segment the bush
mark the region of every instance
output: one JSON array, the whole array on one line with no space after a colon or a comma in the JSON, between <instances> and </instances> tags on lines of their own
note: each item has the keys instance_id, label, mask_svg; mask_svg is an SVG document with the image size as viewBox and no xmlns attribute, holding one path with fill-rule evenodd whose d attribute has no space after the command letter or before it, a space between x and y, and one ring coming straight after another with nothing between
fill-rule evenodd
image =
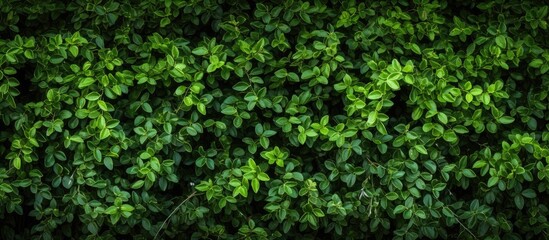
<instances>
[{"instance_id":1,"label":"bush","mask_svg":"<svg viewBox=\"0 0 549 240\"><path fill-rule=\"evenodd\" d=\"M364 3L360 1L295 0L251 3L243 0L165 1L93 0L58 1L4 0L0 8L0 217L0 239L118 239L131 236L136 239L169 238L222 239L343 239L427 239L549 239L548 207L549 159L549 34L547 28L548 6L532 1L463 1L389 0Z\"/></svg>"}]
</instances>

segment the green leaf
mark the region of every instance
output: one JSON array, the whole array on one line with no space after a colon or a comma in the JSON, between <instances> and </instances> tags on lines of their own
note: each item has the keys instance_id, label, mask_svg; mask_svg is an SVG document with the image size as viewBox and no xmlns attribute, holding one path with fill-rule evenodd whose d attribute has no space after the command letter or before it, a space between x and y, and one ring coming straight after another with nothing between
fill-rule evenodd
<instances>
[{"instance_id":1,"label":"green leaf","mask_svg":"<svg viewBox=\"0 0 549 240\"><path fill-rule=\"evenodd\" d=\"M398 214L404 212L406 209L406 207L402 205L398 205L394 208L393 213L394 214Z\"/></svg>"},{"instance_id":2,"label":"green leaf","mask_svg":"<svg viewBox=\"0 0 549 240\"><path fill-rule=\"evenodd\" d=\"M235 115L237 113L237 109L235 107L229 106L224 107L221 111L221 113L222 113L226 115Z\"/></svg>"},{"instance_id":3,"label":"green leaf","mask_svg":"<svg viewBox=\"0 0 549 240\"><path fill-rule=\"evenodd\" d=\"M199 102L196 106L198 111L203 115L206 115L207 114L206 107L204 104L200 103Z\"/></svg>"},{"instance_id":4,"label":"green leaf","mask_svg":"<svg viewBox=\"0 0 549 240\"><path fill-rule=\"evenodd\" d=\"M448 122L447 115L445 113L441 112L439 112L438 114L437 112L437 117L440 122L444 124L447 124Z\"/></svg>"},{"instance_id":5,"label":"green leaf","mask_svg":"<svg viewBox=\"0 0 549 240\"><path fill-rule=\"evenodd\" d=\"M259 180L257 178L253 178L255 179L252 179L251 183L252 189L254 192L255 193L257 193L259 190Z\"/></svg>"},{"instance_id":6,"label":"green leaf","mask_svg":"<svg viewBox=\"0 0 549 240\"><path fill-rule=\"evenodd\" d=\"M420 49L419 45L418 45L415 43L413 43L411 47L412 51L417 54L421 54L421 49Z\"/></svg>"},{"instance_id":7,"label":"green leaf","mask_svg":"<svg viewBox=\"0 0 549 240\"><path fill-rule=\"evenodd\" d=\"M99 227L98 227L96 222L91 222L87 224L87 230L93 235L97 235L98 233Z\"/></svg>"},{"instance_id":8,"label":"green leaf","mask_svg":"<svg viewBox=\"0 0 549 240\"><path fill-rule=\"evenodd\" d=\"M17 58L11 54L9 53L7 53L4 55L5 57L8 61L8 62L12 63L16 63L17 62Z\"/></svg>"},{"instance_id":9,"label":"green leaf","mask_svg":"<svg viewBox=\"0 0 549 240\"><path fill-rule=\"evenodd\" d=\"M155 157L153 158L151 158L150 163L151 168L155 171L158 172L160 172L161 168L159 160Z\"/></svg>"},{"instance_id":10,"label":"green leaf","mask_svg":"<svg viewBox=\"0 0 549 240\"><path fill-rule=\"evenodd\" d=\"M83 78L80 82L78 86L78 88L82 89L91 85L97 81L93 78L89 77L85 78Z\"/></svg>"},{"instance_id":11,"label":"green leaf","mask_svg":"<svg viewBox=\"0 0 549 240\"><path fill-rule=\"evenodd\" d=\"M21 169L21 159L20 157L16 157L14 158L12 163L15 169Z\"/></svg>"},{"instance_id":12,"label":"green leaf","mask_svg":"<svg viewBox=\"0 0 549 240\"><path fill-rule=\"evenodd\" d=\"M247 90L250 86L250 84L246 82L242 81L240 82L239 82L233 86L233 89L240 92Z\"/></svg>"},{"instance_id":13,"label":"green leaf","mask_svg":"<svg viewBox=\"0 0 549 240\"><path fill-rule=\"evenodd\" d=\"M402 70L402 69L401 65L397 59L393 59L391 65L396 71L397 72L401 72Z\"/></svg>"},{"instance_id":14,"label":"green leaf","mask_svg":"<svg viewBox=\"0 0 549 240\"><path fill-rule=\"evenodd\" d=\"M93 152L94 157L96 161L101 162L103 158L102 157L102 151L101 153L100 149L96 148Z\"/></svg>"},{"instance_id":15,"label":"green leaf","mask_svg":"<svg viewBox=\"0 0 549 240\"><path fill-rule=\"evenodd\" d=\"M498 121L499 123L504 124L508 124L513 123L515 119L509 116L503 116L499 118Z\"/></svg>"},{"instance_id":16,"label":"green leaf","mask_svg":"<svg viewBox=\"0 0 549 240\"><path fill-rule=\"evenodd\" d=\"M259 173L257 177L257 179L259 179L261 181L269 181L270 179L270 178L267 174L262 172L263 173Z\"/></svg>"},{"instance_id":17,"label":"green leaf","mask_svg":"<svg viewBox=\"0 0 549 240\"><path fill-rule=\"evenodd\" d=\"M303 132L298 135L298 139L299 143L303 145L304 144L305 144L307 137L305 133Z\"/></svg>"},{"instance_id":18,"label":"green leaf","mask_svg":"<svg viewBox=\"0 0 549 240\"><path fill-rule=\"evenodd\" d=\"M520 195L516 195L514 198L514 200L515 204L518 209L523 209L524 207L524 198Z\"/></svg>"},{"instance_id":19,"label":"green leaf","mask_svg":"<svg viewBox=\"0 0 549 240\"><path fill-rule=\"evenodd\" d=\"M113 161L111 157L107 157L103 159L103 162L106 168L110 170L113 170L114 166L113 168Z\"/></svg>"},{"instance_id":20,"label":"green leaf","mask_svg":"<svg viewBox=\"0 0 549 240\"><path fill-rule=\"evenodd\" d=\"M287 70L285 69L280 69L278 70L274 73L277 78L284 78L288 76Z\"/></svg>"},{"instance_id":21,"label":"green leaf","mask_svg":"<svg viewBox=\"0 0 549 240\"><path fill-rule=\"evenodd\" d=\"M186 92L187 88L186 86L181 86L177 87L177 88L175 92L175 96L180 96L184 94Z\"/></svg>"},{"instance_id":22,"label":"green leaf","mask_svg":"<svg viewBox=\"0 0 549 240\"><path fill-rule=\"evenodd\" d=\"M131 205L127 204L123 204L120 208L120 210L126 212L130 212L134 210L135 208Z\"/></svg>"},{"instance_id":23,"label":"green leaf","mask_svg":"<svg viewBox=\"0 0 549 240\"><path fill-rule=\"evenodd\" d=\"M536 59L532 60L529 64L529 66L534 68L538 68L543 64L543 60L539 59Z\"/></svg>"},{"instance_id":24,"label":"green leaf","mask_svg":"<svg viewBox=\"0 0 549 240\"><path fill-rule=\"evenodd\" d=\"M55 64L59 64L63 62L65 60L64 57L63 57L59 55L55 55L50 58L50 63Z\"/></svg>"},{"instance_id":25,"label":"green leaf","mask_svg":"<svg viewBox=\"0 0 549 240\"><path fill-rule=\"evenodd\" d=\"M378 90L375 90L369 93L367 98L373 100L375 100L380 98L384 95L383 94L382 92Z\"/></svg>"},{"instance_id":26,"label":"green leaf","mask_svg":"<svg viewBox=\"0 0 549 240\"><path fill-rule=\"evenodd\" d=\"M389 87L393 90L398 90L400 87L399 83L395 80L387 80L386 82Z\"/></svg>"},{"instance_id":27,"label":"green leaf","mask_svg":"<svg viewBox=\"0 0 549 240\"><path fill-rule=\"evenodd\" d=\"M144 159L148 159L152 157L150 153L146 151L142 152L139 156L140 158L146 160Z\"/></svg>"},{"instance_id":28,"label":"green leaf","mask_svg":"<svg viewBox=\"0 0 549 240\"><path fill-rule=\"evenodd\" d=\"M95 38L95 42L98 47L102 49L105 48L104 43L104 41L102 37L99 36Z\"/></svg>"},{"instance_id":29,"label":"green leaf","mask_svg":"<svg viewBox=\"0 0 549 240\"><path fill-rule=\"evenodd\" d=\"M198 135L198 131L194 128L190 126L185 128L187 129L186 130L189 135L194 136Z\"/></svg>"},{"instance_id":30,"label":"green leaf","mask_svg":"<svg viewBox=\"0 0 549 240\"><path fill-rule=\"evenodd\" d=\"M70 139L71 141L79 143L83 143L83 139L79 136L75 135L76 136L71 136Z\"/></svg>"},{"instance_id":31,"label":"green leaf","mask_svg":"<svg viewBox=\"0 0 549 240\"><path fill-rule=\"evenodd\" d=\"M385 196L388 200L393 201L397 199L398 199L398 194L394 192L390 192L385 195Z\"/></svg>"},{"instance_id":32,"label":"green leaf","mask_svg":"<svg viewBox=\"0 0 549 240\"><path fill-rule=\"evenodd\" d=\"M145 112L150 113L152 113L153 109L152 111L152 108L149 103L145 102L142 104L142 108ZM106 104L104 108L102 108L105 112L106 110L104 109L107 109Z\"/></svg>"},{"instance_id":33,"label":"green leaf","mask_svg":"<svg viewBox=\"0 0 549 240\"><path fill-rule=\"evenodd\" d=\"M501 35L500 35L495 38L495 40L496 44L501 48L506 48L506 40L505 36Z\"/></svg>"},{"instance_id":34,"label":"green leaf","mask_svg":"<svg viewBox=\"0 0 549 240\"><path fill-rule=\"evenodd\" d=\"M165 17L161 19L160 23L160 27L162 28L170 24L171 22L171 20L169 18Z\"/></svg>"},{"instance_id":35,"label":"green leaf","mask_svg":"<svg viewBox=\"0 0 549 240\"><path fill-rule=\"evenodd\" d=\"M323 211L319 208L315 208L314 207L313 212L316 217L324 217L325 215Z\"/></svg>"},{"instance_id":36,"label":"green leaf","mask_svg":"<svg viewBox=\"0 0 549 240\"><path fill-rule=\"evenodd\" d=\"M429 160L424 163L424 167L431 173L434 174L436 172L437 168L437 167L436 163L431 160Z\"/></svg>"},{"instance_id":37,"label":"green leaf","mask_svg":"<svg viewBox=\"0 0 549 240\"><path fill-rule=\"evenodd\" d=\"M414 70L414 65L412 61L410 60L409 59L406 63L406 65L402 68L402 72L408 73L412 73ZM408 76L410 75L405 75Z\"/></svg>"},{"instance_id":38,"label":"green leaf","mask_svg":"<svg viewBox=\"0 0 549 240\"><path fill-rule=\"evenodd\" d=\"M177 46L172 46L171 49L171 54L173 58L178 58L179 56L179 50Z\"/></svg>"},{"instance_id":39,"label":"green leaf","mask_svg":"<svg viewBox=\"0 0 549 240\"><path fill-rule=\"evenodd\" d=\"M111 135L111 133L109 129L107 128L103 128L100 132L100 140L101 140L105 139Z\"/></svg>"},{"instance_id":40,"label":"green leaf","mask_svg":"<svg viewBox=\"0 0 549 240\"><path fill-rule=\"evenodd\" d=\"M476 176L475 172L470 169L463 169L462 172L465 177L470 178L475 178Z\"/></svg>"},{"instance_id":41,"label":"green leaf","mask_svg":"<svg viewBox=\"0 0 549 240\"><path fill-rule=\"evenodd\" d=\"M420 145L414 145L414 149L418 151L416 152L418 152L422 154L427 155L428 153L426 148L424 147L426 146Z\"/></svg>"},{"instance_id":42,"label":"green leaf","mask_svg":"<svg viewBox=\"0 0 549 240\"><path fill-rule=\"evenodd\" d=\"M387 76L387 81L390 86L392 84L390 83L388 82L396 82L394 83L398 84L397 81L398 80L402 78L402 73L398 72L393 73L389 74L388 78ZM392 86L391 88L393 88Z\"/></svg>"},{"instance_id":43,"label":"green leaf","mask_svg":"<svg viewBox=\"0 0 549 240\"><path fill-rule=\"evenodd\" d=\"M13 192L13 188L7 183L1 183L0 186L0 192L9 193Z\"/></svg>"},{"instance_id":44,"label":"green leaf","mask_svg":"<svg viewBox=\"0 0 549 240\"><path fill-rule=\"evenodd\" d=\"M73 57L77 57L79 52L78 47L73 45L74 46L70 46L69 49L69 51Z\"/></svg>"},{"instance_id":45,"label":"green leaf","mask_svg":"<svg viewBox=\"0 0 549 240\"><path fill-rule=\"evenodd\" d=\"M442 212L446 217L451 218L455 218L455 217L452 211L447 207L443 207L442 210Z\"/></svg>"},{"instance_id":46,"label":"green leaf","mask_svg":"<svg viewBox=\"0 0 549 240\"><path fill-rule=\"evenodd\" d=\"M532 199L532 198L536 198L537 195L536 192L532 189L529 188L522 191L522 196L524 196L524 197Z\"/></svg>"},{"instance_id":47,"label":"green leaf","mask_svg":"<svg viewBox=\"0 0 549 240\"><path fill-rule=\"evenodd\" d=\"M492 187L496 185L499 181L499 178L496 176L492 176L494 177L490 177L487 184L488 187Z\"/></svg>"},{"instance_id":48,"label":"green leaf","mask_svg":"<svg viewBox=\"0 0 549 240\"><path fill-rule=\"evenodd\" d=\"M262 124L259 123L255 125L255 131L256 135L261 136L263 134L264 130Z\"/></svg>"},{"instance_id":49,"label":"green leaf","mask_svg":"<svg viewBox=\"0 0 549 240\"><path fill-rule=\"evenodd\" d=\"M135 129L134 127L134 132L139 135L146 135L147 133L147 131L142 127L136 127Z\"/></svg>"},{"instance_id":50,"label":"green leaf","mask_svg":"<svg viewBox=\"0 0 549 240\"><path fill-rule=\"evenodd\" d=\"M446 131L445 131L443 135L443 139L448 142L453 143L455 143L458 139L458 138L454 131L450 130Z\"/></svg>"},{"instance_id":51,"label":"green leaf","mask_svg":"<svg viewBox=\"0 0 549 240\"><path fill-rule=\"evenodd\" d=\"M302 73L301 78L304 79L309 79L313 77L314 75L312 70L306 70Z\"/></svg>"},{"instance_id":52,"label":"green leaf","mask_svg":"<svg viewBox=\"0 0 549 240\"><path fill-rule=\"evenodd\" d=\"M192 50L192 52L193 54L201 56L208 54L208 52L209 52L207 48L203 47L198 47Z\"/></svg>"}]
</instances>

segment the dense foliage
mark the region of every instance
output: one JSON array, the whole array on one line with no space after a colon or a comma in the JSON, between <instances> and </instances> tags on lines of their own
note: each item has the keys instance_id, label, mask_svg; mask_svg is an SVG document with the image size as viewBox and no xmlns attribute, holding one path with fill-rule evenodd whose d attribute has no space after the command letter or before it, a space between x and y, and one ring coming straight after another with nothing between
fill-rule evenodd
<instances>
[{"instance_id":1,"label":"dense foliage","mask_svg":"<svg viewBox=\"0 0 549 240\"><path fill-rule=\"evenodd\" d=\"M0 239L116 239L131 236L137 239L166 238L225 239L311 239L315 238L380 239L530 239L549 238L548 208L549 158L549 57L548 6L534 1L434 1L422 0L346 1L324 0L309 1L177 0L74 0L2 0L0 10Z\"/></svg>"}]
</instances>

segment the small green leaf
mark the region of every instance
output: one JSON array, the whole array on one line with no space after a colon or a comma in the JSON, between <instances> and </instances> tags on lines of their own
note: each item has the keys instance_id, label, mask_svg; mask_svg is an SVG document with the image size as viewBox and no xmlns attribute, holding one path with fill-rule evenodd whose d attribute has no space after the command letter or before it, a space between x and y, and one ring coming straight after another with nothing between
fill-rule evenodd
<instances>
[{"instance_id":1,"label":"small green leaf","mask_svg":"<svg viewBox=\"0 0 549 240\"><path fill-rule=\"evenodd\" d=\"M231 106L227 106L221 110L221 114L222 113L226 115L233 115L237 113L237 109L235 107Z\"/></svg>"},{"instance_id":2,"label":"small green leaf","mask_svg":"<svg viewBox=\"0 0 549 240\"><path fill-rule=\"evenodd\" d=\"M78 88L82 89L93 84L96 81L95 78L87 77L88 78L83 78L80 83L79 82Z\"/></svg>"},{"instance_id":3,"label":"small green leaf","mask_svg":"<svg viewBox=\"0 0 549 240\"><path fill-rule=\"evenodd\" d=\"M198 47L192 50L192 52L193 54L201 56L208 54L208 52L209 52L207 48L203 47Z\"/></svg>"},{"instance_id":4,"label":"small green leaf","mask_svg":"<svg viewBox=\"0 0 549 240\"><path fill-rule=\"evenodd\" d=\"M155 157L152 157L150 161L150 165L153 170L157 172L160 172L161 168L159 160Z\"/></svg>"},{"instance_id":5,"label":"small green leaf","mask_svg":"<svg viewBox=\"0 0 549 240\"><path fill-rule=\"evenodd\" d=\"M240 82L239 82L233 86L233 89L240 92L244 91L250 87L250 84L246 82L242 81Z\"/></svg>"},{"instance_id":6,"label":"small green leaf","mask_svg":"<svg viewBox=\"0 0 549 240\"><path fill-rule=\"evenodd\" d=\"M145 151L141 153L139 157L142 159L148 159L152 157L147 151Z\"/></svg>"},{"instance_id":7,"label":"small green leaf","mask_svg":"<svg viewBox=\"0 0 549 240\"><path fill-rule=\"evenodd\" d=\"M384 95L383 94L382 92L378 90L373 90L375 91L370 92L367 97L368 99L375 100L380 98Z\"/></svg>"},{"instance_id":8,"label":"small green leaf","mask_svg":"<svg viewBox=\"0 0 549 240\"><path fill-rule=\"evenodd\" d=\"M496 44L501 48L505 48L506 46L506 41L505 36L501 35L500 35L495 38L495 40Z\"/></svg>"},{"instance_id":9,"label":"small green leaf","mask_svg":"<svg viewBox=\"0 0 549 240\"><path fill-rule=\"evenodd\" d=\"M254 192L255 193L257 193L259 190L260 185L259 184L259 180L257 178L253 178L255 179L252 179L251 183L252 189Z\"/></svg>"},{"instance_id":10,"label":"small green leaf","mask_svg":"<svg viewBox=\"0 0 549 240\"><path fill-rule=\"evenodd\" d=\"M393 59L391 65L396 71L397 72L401 72L402 70L402 69L401 65L397 59Z\"/></svg>"},{"instance_id":11,"label":"small green leaf","mask_svg":"<svg viewBox=\"0 0 549 240\"><path fill-rule=\"evenodd\" d=\"M152 111L152 108L149 103L145 102L142 104L142 108L145 112L150 113L152 113L153 109Z\"/></svg>"},{"instance_id":12,"label":"small green leaf","mask_svg":"<svg viewBox=\"0 0 549 240\"><path fill-rule=\"evenodd\" d=\"M416 152L418 152L422 154L427 155L428 153L426 148L424 147L426 146L420 145L414 145L414 149L418 151Z\"/></svg>"},{"instance_id":13,"label":"small green leaf","mask_svg":"<svg viewBox=\"0 0 549 240\"><path fill-rule=\"evenodd\" d=\"M96 222L91 222L87 224L87 230L93 235L97 235L98 233L99 227L98 227Z\"/></svg>"},{"instance_id":14,"label":"small green leaf","mask_svg":"<svg viewBox=\"0 0 549 240\"><path fill-rule=\"evenodd\" d=\"M475 172L470 169L466 169L462 170L463 175L468 178L475 178L476 176Z\"/></svg>"},{"instance_id":15,"label":"small green leaf","mask_svg":"<svg viewBox=\"0 0 549 240\"><path fill-rule=\"evenodd\" d=\"M100 140L101 140L105 139L111 135L111 133L109 129L107 128L103 128L100 132Z\"/></svg>"},{"instance_id":16,"label":"small green leaf","mask_svg":"<svg viewBox=\"0 0 549 240\"><path fill-rule=\"evenodd\" d=\"M543 60L539 59L536 59L532 60L529 64L529 66L534 68L538 68L543 64Z\"/></svg>"},{"instance_id":17,"label":"small green leaf","mask_svg":"<svg viewBox=\"0 0 549 240\"><path fill-rule=\"evenodd\" d=\"M280 69L275 72L275 76L278 78L284 78L288 76L287 70L285 69Z\"/></svg>"},{"instance_id":18,"label":"small green leaf","mask_svg":"<svg viewBox=\"0 0 549 240\"><path fill-rule=\"evenodd\" d=\"M257 179L259 179L261 181L269 181L270 179L270 178L267 174L262 172L263 173L259 173L257 177Z\"/></svg>"},{"instance_id":19,"label":"small green leaf","mask_svg":"<svg viewBox=\"0 0 549 240\"><path fill-rule=\"evenodd\" d=\"M321 218L319 217L324 217L325 215L323 211L319 208L315 208L314 207L313 212L315 216Z\"/></svg>"},{"instance_id":20,"label":"small green leaf","mask_svg":"<svg viewBox=\"0 0 549 240\"><path fill-rule=\"evenodd\" d=\"M523 196L519 195L516 195L514 198L514 200L515 204L518 209L523 209L524 205L524 200Z\"/></svg>"},{"instance_id":21,"label":"small green leaf","mask_svg":"<svg viewBox=\"0 0 549 240\"><path fill-rule=\"evenodd\" d=\"M395 82L396 84L396 81L402 78L402 73L400 72L394 72L396 73L392 73L387 77L387 81L389 85L390 83L388 82Z\"/></svg>"},{"instance_id":22,"label":"small green leaf","mask_svg":"<svg viewBox=\"0 0 549 240\"><path fill-rule=\"evenodd\" d=\"M113 161L111 157L107 157L103 159L103 163L107 169L112 170L113 170Z\"/></svg>"},{"instance_id":23,"label":"small green leaf","mask_svg":"<svg viewBox=\"0 0 549 240\"><path fill-rule=\"evenodd\" d=\"M50 58L50 62L53 64L59 64L65 60L62 56L58 55L55 55Z\"/></svg>"},{"instance_id":24,"label":"small green leaf","mask_svg":"<svg viewBox=\"0 0 549 240\"><path fill-rule=\"evenodd\" d=\"M175 96L180 96L184 94L186 92L187 88L186 86L180 86L178 87L177 87L175 92Z\"/></svg>"},{"instance_id":25,"label":"small green leaf","mask_svg":"<svg viewBox=\"0 0 549 240\"><path fill-rule=\"evenodd\" d=\"M103 38L99 36L100 37L96 37L95 40L97 46L102 49L105 48L104 43L104 42Z\"/></svg>"},{"instance_id":26,"label":"small green leaf","mask_svg":"<svg viewBox=\"0 0 549 240\"><path fill-rule=\"evenodd\" d=\"M490 179L488 181L487 186L490 187L494 186L499 182L499 178L496 176L492 176L494 177L490 177Z\"/></svg>"},{"instance_id":27,"label":"small green leaf","mask_svg":"<svg viewBox=\"0 0 549 240\"><path fill-rule=\"evenodd\" d=\"M532 189L528 188L530 189L526 189L522 191L522 195L527 198L530 198L531 199L536 197L537 196L536 192Z\"/></svg>"},{"instance_id":28,"label":"small green leaf","mask_svg":"<svg viewBox=\"0 0 549 240\"><path fill-rule=\"evenodd\" d=\"M450 130L448 130L444 132L443 137L444 140L450 143L455 143L458 139L458 138L454 131Z\"/></svg>"},{"instance_id":29,"label":"small green leaf","mask_svg":"<svg viewBox=\"0 0 549 240\"><path fill-rule=\"evenodd\" d=\"M387 80L386 82L389 87L393 90L398 90L400 87L399 83L395 80Z\"/></svg>"},{"instance_id":30,"label":"small green leaf","mask_svg":"<svg viewBox=\"0 0 549 240\"><path fill-rule=\"evenodd\" d=\"M404 212L406 209L407 208L403 205L398 205L394 208L393 213L394 214L398 214Z\"/></svg>"},{"instance_id":31,"label":"small green leaf","mask_svg":"<svg viewBox=\"0 0 549 240\"><path fill-rule=\"evenodd\" d=\"M79 53L78 47L73 45L74 46L70 46L69 48L69 52L73 55L71 56L76 57L78 56L78 51Z\"/></svg>"},{"instance_id":32,"label":"small green leaf","mask_svg":"<svg viewBox=\"0 0 549 240\"><path fill-rule=\"evenodd\" d=\"M13 192L13 190L12 186L7 183L1 183L0 186L0 192L9 193Z\"/></svg>"},{"instance_id":33,"label":"small green leaf","mask_svg":"<svg viewBox=\"0 0 549 240\"><path fill-rule=\"evenodd\" d=\"M515 119L513 117L507 116L502 116L504 117L500 117L498 120L498 122L500 122L502 124L508 124L513 123Z\"/></svg>"},{"instance_id":34,"label":"small green leaf","mask_svg":"<svg viewBox=\"0 0 549 240\"><path fill-rule=\"evenodd\" d=\"M123 204L120 209L122 210L120 211L130 212L134 210L135 208L131 205L127 204Z\"/></svg>"},{"instance_id":35,"label":"small green leaf","mask_svg":"<svg viewBox=\"0 0 549 240\"><path fill-rule=\"evenodd\" d=\"M442 112L438 112L440 113L437 113L437 117L440 122L444 124L447 124L448 123L448 119L446 114Z\"/></svg>"},{"instance_id":36,"label":"small green leaf","mask_svg":"<svg viewBox=\"0 0 549 240\"><path fill-rule=\"evenodd\" d=\"M160 27L162 28L170 24L171 22L169 18L167 17L165 17L161 19L160 23Z\"/></svg>"},{"instance_id":37,"label":"small green leaf","mask_svg":"<svg viewBox=\"0 0 549 240\"><path fill-rule=\"evenodd\" d=\"M390 192L385 195L385 196L388 200L393 201L397 199L398 199L398 194L395 192Z\"/></svg>"}]
</instances>

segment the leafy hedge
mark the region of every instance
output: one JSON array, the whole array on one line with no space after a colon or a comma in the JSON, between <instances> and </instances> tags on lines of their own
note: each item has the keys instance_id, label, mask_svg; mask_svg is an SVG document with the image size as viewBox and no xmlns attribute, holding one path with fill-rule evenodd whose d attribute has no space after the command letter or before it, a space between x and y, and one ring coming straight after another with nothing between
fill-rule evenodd
<instances>
[{"instance_id":1,"label":"leafy hedge","mask_svg":"<svg viewBox=\"0 0 549 240\"><path fill-rule=\"evenodd\" d=\"M549 158L549 57L548 6L536 1L436 1L420 0L350 1L320 0L312 1L174 0L92 0L59 1L55 0L3 0L0 11L0 239L117 239L130 236L136 239L168 238L225 239L296 239L300 238L395 239L532 239L549 238L548 208Z\"/></svg>"}]
</instances>

